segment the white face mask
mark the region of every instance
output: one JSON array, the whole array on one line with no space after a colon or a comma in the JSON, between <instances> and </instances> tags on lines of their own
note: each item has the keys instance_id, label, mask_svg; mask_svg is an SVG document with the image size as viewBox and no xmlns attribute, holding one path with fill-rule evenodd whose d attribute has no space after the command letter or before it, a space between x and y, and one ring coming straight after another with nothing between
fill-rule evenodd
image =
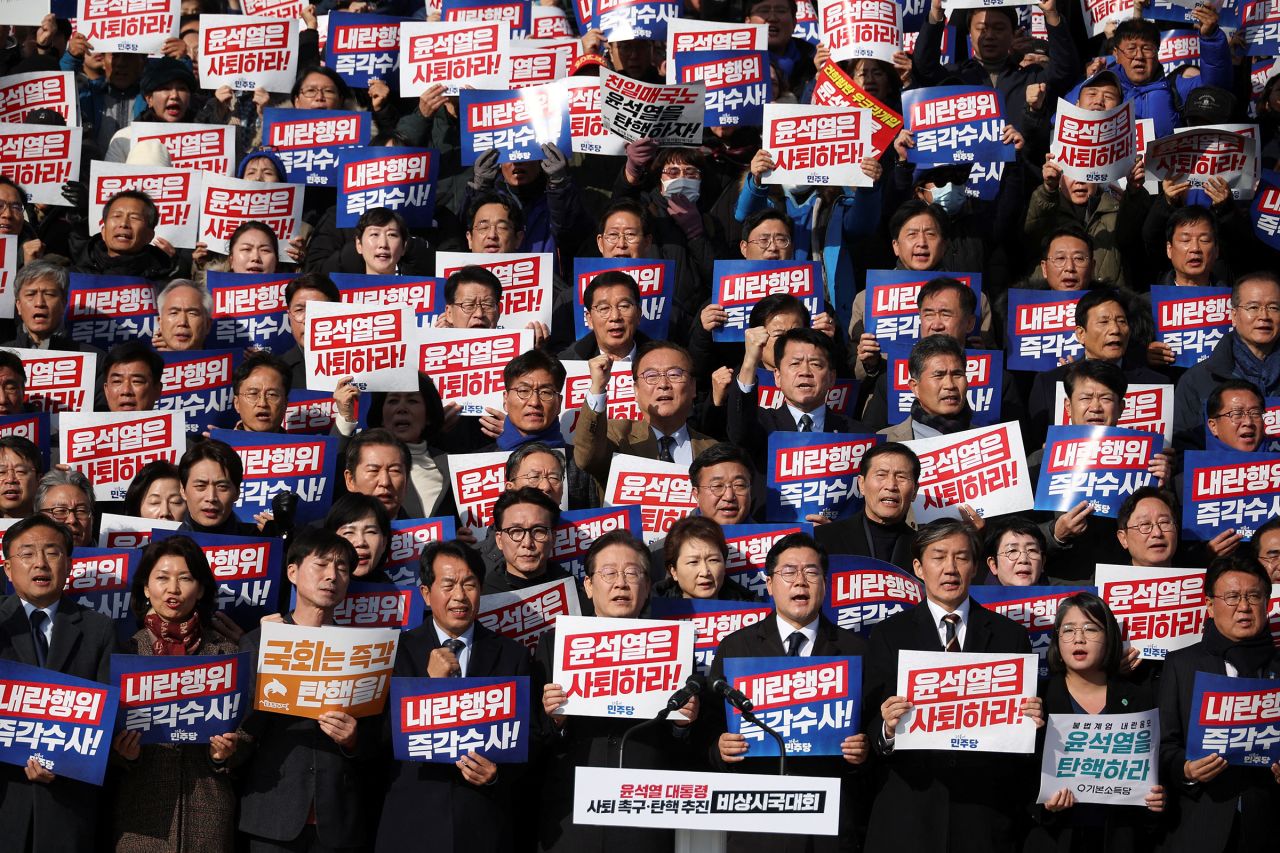
<instances>
[{"instance_id":1,"label":"white face mask","mask_svg":"<svg viewBox=\"0 0 1280 853\"><path fill-rule=\"evenodd\" d=\"M963 185L947 183L946 184L936 185L931 194L933 203L940 205L948 215L954 215L963 207L966 197Z\"/></svg>"},{"instance_id":2,"label":"white face mask","mask_svg":"<svg viewBox=\"0 0 1280 853\"><path fill-rule=\"evenodd\" d=\"M691 203L696 203L700 196L700 190L701 180L697 179L681 177L668 180L664 179L661 183L663 195L669 197L675 195L682 195Z\"/></svg>"}]
</instances>

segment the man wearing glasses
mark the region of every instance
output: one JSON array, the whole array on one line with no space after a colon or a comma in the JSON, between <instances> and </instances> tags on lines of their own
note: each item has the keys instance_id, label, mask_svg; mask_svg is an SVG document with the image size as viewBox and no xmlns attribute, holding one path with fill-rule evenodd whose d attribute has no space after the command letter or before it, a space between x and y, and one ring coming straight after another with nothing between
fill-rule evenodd
<instances>
[{"instance_id":1,"label":"man wearing glasses","mask_svg":"<svg viewBox=\"0 0 1280 853\"><path fill-rule=\"evenodd\" d=\"M493 513L493 527L504 564L498 570L486 572L482 592L486 594L525 589L537 585L572 577L570 573L549 559L554 543L555 529L561 515L558 505L537 488L522 486L503 492L495 503Z\"/></svg>"},{"instance_id":2,"label":"man wearing glasses","mask_svg":"<svg viewBox=\"0 0 1280 853\"><path fill-rule=\"evenodd\" d=\"M689 466L698 454L715 444L715 440L689 427L688 423L696 391L689 354L682 346L665 341L651 341L638 349L632 368L637 403L642 415L640 422L606 417L608 382L613 359L603 353L589 360L591 378L586 404L582 409L575 439L574 459L579 467L591 475L602 486L607 480L613 455L626 454Z\"/></svg>"},{"instance_id":3,"label":"man wearing glasses","mask_svg":"<svg viewBox=\"0 0 1280 853\"><path fill-rule=\"evenodd\" d=\"M1270 520L1257 529L1252 540L1252 545L1259 561L1267 571L1273 583L1280 583L1280 517Z\"/></svg>"},{"instance_id":4,"label":"man wearing glasses","mask_svg":"<svg viewBox=\"0 0 1280 853\"><path fill-rule=\"evenodd\" d=\"M1230 379L1218 386L1210 395L1206 404L1206 423L1210 434L1227 449L1242 452L1254 452L1258 450L1265 436L1264 421L1266 410L1265 402L1256 385L1244 379Z\"/></svg>"},{"instance_id":5,"label":"man wearing glasses","mask_svg":"<svg viewBox=\"0 0 1280 853\"><path fill-rule=\"evenodd\" d=\"M1178 382L1175 396L1174 445L1183 448L1200 449L1205 446L1204 429L1205 403L1214 389L1230 378L1245 379L1255 384L1265 397L1280 396L1280 354L1276 350L1277 339L1280 335L1280 277L1272 271L1259 271L1242 276L1232 288L1230 317L1232 328L1218 343L1208 358L1188 370Z\"/></svg>"},{"instance_id":6,"label":"man wearing glasses","mask_svg":"<svg viewBox=\"0 0 1280 853\"><path fill-rule=\"evenodd\" d=\"M582 300L589 332L559 354L562 359L589 360L601 354L607 354L612 360L631 361L638 346L648 342L649 337L639 330L641 312L639 287L634 278L623 271L606 271L593 278L584 289Z\"/></svg>"}]
</instances>

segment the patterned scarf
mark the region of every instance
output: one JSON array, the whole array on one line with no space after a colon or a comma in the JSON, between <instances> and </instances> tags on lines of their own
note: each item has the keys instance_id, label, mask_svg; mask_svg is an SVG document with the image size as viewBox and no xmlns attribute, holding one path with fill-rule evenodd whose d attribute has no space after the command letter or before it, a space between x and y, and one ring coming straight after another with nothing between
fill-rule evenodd
<instances>
[{"instance_id":1,"label":"patterned scarf","mask_svg":"<svg viewBox=\"0 0 1280 853\"><path fill-rule=\"evenodd\" d=\"M155 638L152 651L156 655L188 655L195 654L202 641L200 620L198 614L193 612L189 618L182 622L174 622L163 619L159 614L152 612L146 616L144 622L145 626Z\"/></svg>"}]
</instances>

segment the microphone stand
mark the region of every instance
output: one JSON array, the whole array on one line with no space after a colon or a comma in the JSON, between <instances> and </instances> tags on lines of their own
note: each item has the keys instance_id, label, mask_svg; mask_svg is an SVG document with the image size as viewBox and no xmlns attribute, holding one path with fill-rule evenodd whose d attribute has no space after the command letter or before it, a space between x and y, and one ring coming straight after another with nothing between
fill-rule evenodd
<instances>
[{"instance_id":1,"label":"microphone stand","mask_svg":"<svg viewBox=\"0 0 1280 853\"><path fill-rule=\"evenodd\" d=\"M642 722L634 726L623 733L620 743L618 765L619 769L624 768L624 752L629 739L636 732L649 728L666 721L672 709L668 708L663 708L656 716L651 719Z\"/></svg>"},{"instance_id":2,"label":"microphone stand","mask_svg":"<svg viewBox=\"0 0 1280 853\"><path fill-rule=\"evenodd\" d=\"M738 707L743 719L752 723L771 736L777 742L779 750L779 764L778 775L786 776L786 759L787 751L782 737L775 729L765 724L750 710Z\"/></svg>"}]
</instances>

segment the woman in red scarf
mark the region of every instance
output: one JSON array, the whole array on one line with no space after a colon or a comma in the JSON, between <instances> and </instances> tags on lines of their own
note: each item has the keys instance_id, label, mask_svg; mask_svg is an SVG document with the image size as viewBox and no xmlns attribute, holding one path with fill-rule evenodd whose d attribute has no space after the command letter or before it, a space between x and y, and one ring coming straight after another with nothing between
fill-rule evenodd
<instances>
[{"instance_id":1,"label":"woman in red scarf","mask_svg":"<svg viewBox=\"0 0 1280 853\"><path fill-rule=\"evenodd\" d=\"M221 853L235 848L233 837L235 798L225 764L237 746L235 732L213 737L208 744L171 745L159 744L140 745L140 732L119 733L112 744L124 768L118 787L112 839L116 853ZM142 627L125 645L127 652L139 655L208 655L236 653L237 645L216 631L209 622L214 610L217 586L205 555L190 537L177 536L150 544L143 553L132 587L132 608Z\"/></svg>"}]
</instances>

